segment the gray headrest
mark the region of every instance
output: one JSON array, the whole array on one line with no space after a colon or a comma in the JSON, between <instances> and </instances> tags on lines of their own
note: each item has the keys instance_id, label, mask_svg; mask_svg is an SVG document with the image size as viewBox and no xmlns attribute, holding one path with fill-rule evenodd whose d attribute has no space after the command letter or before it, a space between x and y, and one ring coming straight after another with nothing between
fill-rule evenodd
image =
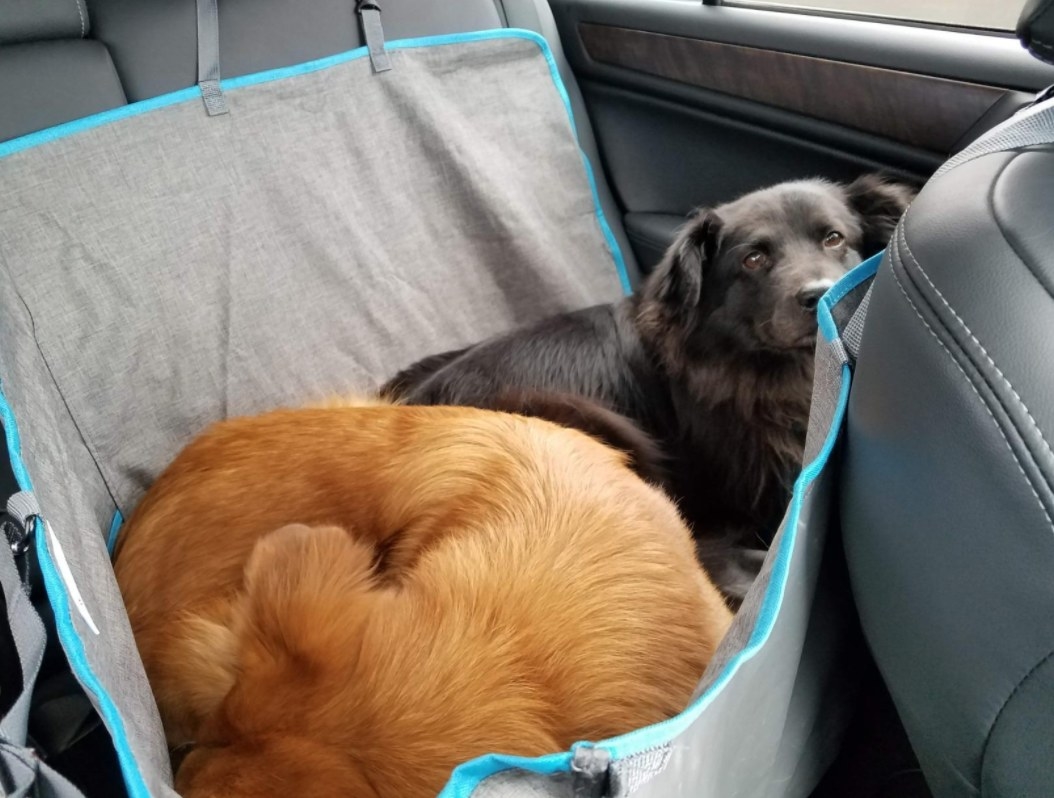
<instances>
[{"instance_id":1,"label":"gray headrest","mask_svg":"<svg viewBox=\"0 0 1054 798\"><path fill-rule=\"evenodd\" d=\"M1017 35L1027 49L1036 57L1048 63L1054 64L1054 0L1028 0L1020 17L1017 28Z\"/></svg>"},{"instance_id":2,"label":"gray headrest","mask_svg":"<svg viewBox=\"0 0 1054 798\"><path fill-rule=\"evenodd\" d=\"M87 37L89 29L88 13L84 0L0 0L0 44L10 44L55 39Z\"/></svg>"}]
</instances>

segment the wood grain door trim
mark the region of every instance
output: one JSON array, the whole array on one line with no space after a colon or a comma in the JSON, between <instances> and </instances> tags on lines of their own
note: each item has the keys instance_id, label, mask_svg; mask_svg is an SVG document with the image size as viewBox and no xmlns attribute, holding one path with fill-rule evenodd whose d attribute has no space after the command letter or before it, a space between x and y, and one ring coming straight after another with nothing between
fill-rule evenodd
<instances>
[{"instance_id":1,"label":"wood grain door trim","mask_svg":"<svg viewBox=\"0 0 1054 798\"><path fill-rule=\"evenodd\" d=\"M1009 92L1002 88L815 57L591 23L579 23L578 31L587 54L596 61L739 97L863 131L937 153L947 153L988 110Z\"/></svg>"}]
</instances>

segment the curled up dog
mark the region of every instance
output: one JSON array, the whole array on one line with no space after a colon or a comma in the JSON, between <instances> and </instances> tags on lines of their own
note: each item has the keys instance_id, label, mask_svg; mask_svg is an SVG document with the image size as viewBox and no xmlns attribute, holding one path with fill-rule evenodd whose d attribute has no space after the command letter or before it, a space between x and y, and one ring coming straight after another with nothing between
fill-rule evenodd
<instances>
[{"instance_id":1,"label":"curled up dog","mask_svg":"<svg viewBox=\"0 0 1054 798\"><path fill-rule=\"evenodd\" d=\"M186 798L266 798L300 794L323 798L432 798L459 763L490 752L535 756L565 750L577 740L600 740L668 718L685 707L732 616L695 558L690 534L669 498L628 469L624 455L577 431L532 418L475 409L372 405L278 411L216 424L185 449L154 484L128 522L117 551L115 571L170 745L190 749L176 773L176 789Z\"/></svg>"},{"instance_id":2,"label":"curled up dog","mask_svg":"<svg viewBox=\"0 0 1054 798\"><path fill-rule=\"evenodd\" d=\"M744 595L781 520L801 462L810 406L818 299L843 273L884 246L914 193L910 187L869 174L845 186L820 180L793 181L757 191L721 206L696 212L636 295L621 302L569 313L470 347L429 357L399 373L381 389L383 395L411 404L491 405L494 397L518 391L555 392L589 398L629 418L658 444L667 461L663 483L693 528L701 561L733 603ZM534 414L547 416L545 405Z\"/></svg>"}]
</instances>

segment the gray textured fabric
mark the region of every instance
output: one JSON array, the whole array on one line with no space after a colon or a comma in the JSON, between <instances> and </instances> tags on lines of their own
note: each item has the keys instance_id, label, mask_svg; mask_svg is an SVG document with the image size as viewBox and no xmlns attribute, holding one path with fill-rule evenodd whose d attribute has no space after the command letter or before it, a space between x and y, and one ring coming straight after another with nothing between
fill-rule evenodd
<instances>
[{"instance_id":1,"label":"gray textured fabric","mask_svg":"<svg viewBox=\"0 0 1054 798\"><path fill-rule=\"evenodd\" d=\"M8 270L0 267L0 385L16 417L23 444L22 458L34 482L34 491L61 544L94 625L105 633L96 636L80 614L72 611L65 616L80 635L87 657L103 685L115 698L131 748L146 770L146 786L151 796L171 796L169 764L155 704L138 657L103 538L116 508L69 412L34 339L33 320L14 287ZM54 556L53 541L44 535L48 551ZM89 688L88 694L98 708L98 696ZM105 375L99 375L98 382L106 383ZM0 174L5 162L0 159ZM5 262L0 251L0 266Z\"/></svg>"},{"instance_id":2,"label":"gray textured fabric","mask_svg":"<svg viewBox=\"0 0 1054 798\"><path fill-rule=\"evenodd\" d=\"M1054 143L1054 99L1048 99L1018 113L986 133L943 164L933 177L931 181L967 162L992 153Z\"/></svg>"},{"instance_id":3,"label":"gray textured fabric","mask_svg":"<svg viewBox=\"0 0 1054 798\"><path fill-rule=\"evenodd\" d=\"M29 706L43 657L46 637L44 627L24 590L11 553L5 546L0 546L0 588L3 592L8 625L21 672L22 692L13 702L0 722L0 791L6 797L32 796L36 798L82 798L81 794L74 786L43 763L31 749L26 746Z\"/></svg>"},{"instance_id":4,"label":"gray textured fabric","mask_svg":"<svg viewBox=\"0 0 1054 798\"><path fill-rule=\"evenodd\" d=\"M472 794L472 798L573 798L573 790L570 776L566 774L548 776L516 770L509 770L500 772L482 781Z\"/></svg>"},{"instance_id":5,"label":"gray textured fabric","mask_svg":"<svg viewBox=\"0 0 1054 798\"><path fill-rule=\"evenodd\" d=\"M640 788L665 769L669 761L672 749L667 745L644 752L632 757L615 762L611 772L612 782L611 796L628 796L633 794Z\"/></svg>"},{"instance_id":6,"label":"gray textured fabric","mask_svg":"<svg viewBox=\"0 0 1054 798\"><path fill-rule=\"evenodd\" d=\"M227 92L232 116L204 120L193 103L175 105L10 156L0 163L8 203L0 213L0 256L34 321L35 339L117 503L126 515L154 475L190 436L217 418L369 388L418 356L468 343L556 312L619 297L618 278L597 222L580 155L569 133L569 120L536 44L518 38L392 52L398 69L374 81L365 58L319 72Z\"/></svg>"},{"instance_id":7,"label":"gray textured fabric","mask_svg":"<svg viewBox=\"0 0 1054 798\"><path fill-rule=\"evenodd\" d=\"M660 752L650 751L615 763L614 796L717 798L733 796L803 798L811 792L834 755L850 703L844 700L854 675L840 672L841 642L848 601L821 572L830 518L831 469L827 469L805 492L792 553L786 552L792 559L778 618L766 643L744 662L690 728ZM711 663L697 691L697 697L709 690L754 634L778 556L785 556L788 513L756 582L749 591L729 633ZM821 342L817 351L817 373L806 451L806 463L820 450L835 418L842 365L834 347Z\"/></svg>"},{"instance_id":8,"label":"gray textured fabric","mask_svg":"<svg viewBox=\"0 0 1054 798\"><path fill-rule=\"evenodd\" d=\"M225 91L231 114L209 119L195 97L0 158L0 379L20 427L26 465L50 528L44 554L70 564L65 589L83 596L83 609L71 601L67 625L77 630L86 659L114 705L102 715L114 733L117 714L130 750L144 767L143 795L173 795L161 727L110 566L103 536L116 508L127 516L156 474L193 435L220 418L370 389L412 360L435 351L463 345L554 313L620 297L619 278L602 234L570 120L538 44L515 37L427 48L390 50L394 71L375 77L366 58L283 79Z\"/></svg>"},{"instance_id":9,"label":"gray textured fabric","mask_svg":"<svg viewBox=\"0 0 1054 798\"><path fill-rule=\"evenodd\" d=\"M847 353L852 362L855 362L859 355L867 313L872 295L872 288L869 284L867 291L842 333L842 339Z\"/></svg>"},{"instance_id":10,"label":"gray textured fabric","mask_svg":"<svg viewBox=\"0 0 1054 798\"><path fill-rule=\"evenodd\" d=\"M213 116L229 113L219 82L221 76L219 54L219 28L217 0L196 0L197 61L198 83L208 115Z\"/></svg>"}]
</instances>

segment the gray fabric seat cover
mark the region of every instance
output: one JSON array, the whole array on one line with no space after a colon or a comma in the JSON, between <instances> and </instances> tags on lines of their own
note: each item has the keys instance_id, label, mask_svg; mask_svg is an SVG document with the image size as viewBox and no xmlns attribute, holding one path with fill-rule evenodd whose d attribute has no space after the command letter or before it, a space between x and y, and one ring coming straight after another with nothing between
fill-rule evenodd
<instances>
[{"instance_id":1,"label":"gray fabric seat cover","mask_svg":"<svg viewBox=\"0 0 1054 798\"><path fill-rule=\"evenodd\" d=\"M617 298L622 291L563 99L537 41L507 38L393 51L394 71L375 77L362 59L274 81L225 90L231 114L208 118L195 88L170 105L0 157L5 199L0 211L0 379L19 423L24 457L54 535L47 540L52 558L67 562L86 609L66 608L93 669L118 706L102 714L146 766L146 784L132 794L164 795L170 774L156 715L110 569L104 538L115 509L128 513L152 479L194 433L223 417L369 389L415 357L470 342L556 312Z\"/></svg>"}]
</instances>

